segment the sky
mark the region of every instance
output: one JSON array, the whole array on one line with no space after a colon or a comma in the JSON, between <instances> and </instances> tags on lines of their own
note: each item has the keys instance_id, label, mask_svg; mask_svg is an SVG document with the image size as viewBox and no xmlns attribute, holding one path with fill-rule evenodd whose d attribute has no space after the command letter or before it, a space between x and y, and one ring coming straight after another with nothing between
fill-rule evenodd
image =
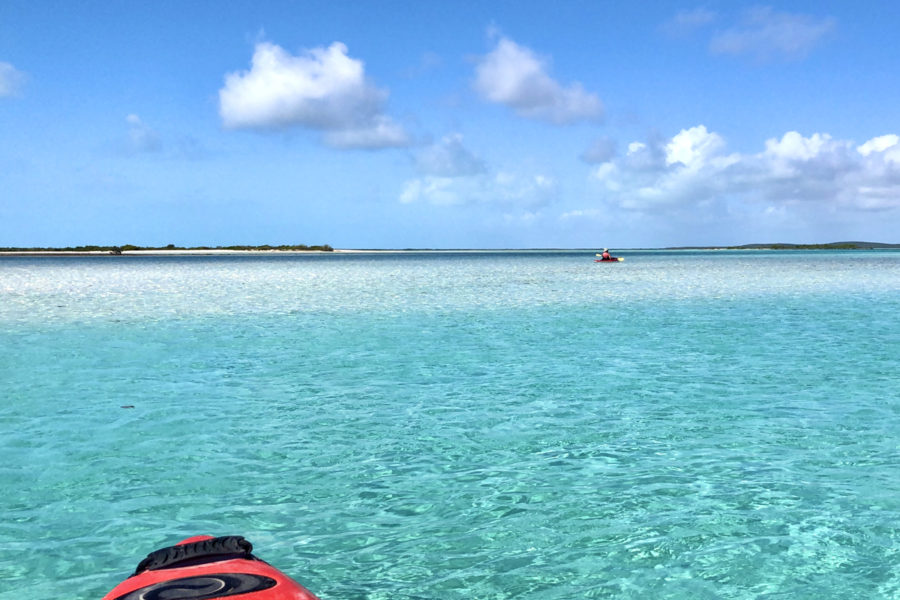
<instances>
[{"instance_id":1,"label":"sky","mask_svg":"<svg viewBox=\"0 0 900 600\"><path fill-rule=\"evenodd\" d=\"M755 2L399 0L109 1L3 0L0 4L0 247L329 244L336 248L632 248L849 241L900 243L900 4L894 0Z\"/></svg>"}]
</instances>

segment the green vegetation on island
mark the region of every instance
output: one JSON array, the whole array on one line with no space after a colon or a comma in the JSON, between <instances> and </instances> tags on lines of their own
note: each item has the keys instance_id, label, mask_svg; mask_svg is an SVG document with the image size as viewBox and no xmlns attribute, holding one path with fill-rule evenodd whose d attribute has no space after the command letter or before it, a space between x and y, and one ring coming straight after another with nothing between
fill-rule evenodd
<instances>
[{"instance_id":1,"label":"green vegetation on island","mask_svg":"<svg viewBox=\"0 0 900 600\"><path fill-rule=\"evenodd\" d=\"M334 250L329 244L308 246L304 244L294 245L264 245L256 246L244 245L222 246L202 246L184 247L171 244L159 247L126 244L121 246L109 246L89 245L69 247L30 247L26 248L6 247L0 247L0 252L53 252L88 253L107 252L111 254L121 254L128 251L197 251L210 250L265 251L309 251L330 252Z\"/></svg>"},{"instance_id":2,"label":"green vegetation on island","mask_svg":"<svg viewBox=\"0 0 900 600\"><path fill-rule=\"evenodd\" d=\"M735 246L690 246L665 248L671 250L711 250L716 249L739 250L854 250L888 249L900 248L900 244L894 244L871 242L848 241L846 242L836 242L820 244L798 244L784 243L750 244Z\"/></svg>"},{"instance_id":3,"label":"green vegetation on island","mask_svg":"<svg viewBox=\"0 0 900 600\"><path fill-rule=\"evenodd\" d=\"M27 253L45 253L92 254L105 253L116 255L133 251L190 252L195 253L223 251L250 251L333 252L334 248L328 244L318 245L257 245L203 246L178 246L171 244L164 246L140 246L127 244L119 246L91 245L60 247L0 247L0 254ZM750 244L731 246L683 246L659 248L663 250L851 250L900 249L900 244L854 241L817 244L802 244L782 243ZM462 249L438 249L406 248L405 251L462 251ZM552 250L552 248L542 249L535 248L530 250Z\"/></svg>"}]
</instances>

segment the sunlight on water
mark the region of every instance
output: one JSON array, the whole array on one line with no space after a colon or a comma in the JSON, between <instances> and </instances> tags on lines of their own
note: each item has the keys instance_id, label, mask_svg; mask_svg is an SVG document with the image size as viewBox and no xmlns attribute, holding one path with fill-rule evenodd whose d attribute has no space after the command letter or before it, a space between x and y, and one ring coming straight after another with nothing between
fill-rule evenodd
<instances>
[{"instance_id":1,"label":"sunlight on water","mask_svg":"<svg viewBox=\"0 0 900 600\"><path fill-rule=\"evenodd\" d=\"M603 303L617 306L629 302L745 298L757 295L860 294L883 291L886 270L896 278L896 255L872 253L859 257L835 253L794 257L758 252L726 257L647 253L633 257L630 262L610 265L593 264L591 255L506 253L466 255L405 254L260 258L250 257L132 258L7 259L2 266L0 322L47 322L160 319L229 314L365 311L427 311L527 307L554 304L569 305Z\"/></svg>"},{"instance_id":2,"label":"sunlight on water","mask_svg":"<svg viewBox=\"0 0 900 600\"><path fill-rule=\"evenodd\" d=\"M900 397L900 253L633 253L618 265L594 264L590 253L521 253L202 258L1 259L0 264L0 413L3 495L0 499L0 598L100 598L150 551L196 533L246 535L262 556L326 599L412 598L896 598L900 590Z\"/></svg>"}]
</instances>

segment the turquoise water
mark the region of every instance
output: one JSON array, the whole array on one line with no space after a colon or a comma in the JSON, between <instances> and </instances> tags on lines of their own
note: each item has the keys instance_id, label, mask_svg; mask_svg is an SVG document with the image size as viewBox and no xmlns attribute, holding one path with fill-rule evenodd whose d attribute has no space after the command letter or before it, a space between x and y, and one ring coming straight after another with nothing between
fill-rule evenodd
<instances>
[{"instance_id":1,"label":"turquoise water","mask_svg":"<svg viewBox=\"0 0 900 600\"><path fill-rule=\"evenodd\" d=\"M900 588L900 252L788 252L631 252L622 264L600 265L586 252L345 254L320 256L1 258L0 266L0 599L41 598L98 599L131 571L145 553L197 533L245 535L261 555L325 599L898 598Z\"/></svg>"}]
</instances>

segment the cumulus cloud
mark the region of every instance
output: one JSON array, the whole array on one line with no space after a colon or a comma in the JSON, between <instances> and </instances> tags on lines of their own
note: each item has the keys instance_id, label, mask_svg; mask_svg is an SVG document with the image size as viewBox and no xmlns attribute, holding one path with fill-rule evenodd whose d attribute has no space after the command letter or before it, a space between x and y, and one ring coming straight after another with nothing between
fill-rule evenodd
<instances>
[{"instance_id":1,"label":"cumulus cloud","mask_svg":"<svg viewBox=\"0 0 900 600\"><path fill-rule=\"evenodd\" d=\"M769 7L757 7L748 10L739 24L715 35L710 44L710 50L716 54L748 55L760 60L768 60L777 58L794 59L801 59L807 56L811 50L836 28L836 21L832 18L818 18L808 15L779 12Z\"/></svg>"},{"instance_id":2,"label":"cumulus cloud","mask_svg":"<svg viewBox=\"0 0 900 600\"><path fill-rule=\"evenodd\" d=\"M857 151L862 155L867 157L880 152L885 161L886 160L900 165L900 136L894 134L890 134L874 138L857 147Z\"/></svg>"},{"instance_id":3,"label":"cumulus cloud","mask_svg":"<svg viewBox=\"0 0 900 600\"><path fill-rule=\"evenodd\" d=\"M298 127L321 131L326 144L341 148L379 148L409 145L409 137L401 126L383 112L388 93L376 87L366 78L363 61L349 57L345 44L336 42L325 48L314 48L296 57L277 45L263 41L256 45L249 70L226 74L224 87L219 91L220 113L224 126L231 129L246 129L268 131Z\"/></svg>"},{"instance_id":4,"label":"cumulus cloud","mask_svg":"<svg viewBox=\"0 0 900 600\"><path fill-rule=\"evenodd\" d=\"M683 130L669 141L665 146L666 164L670 165L681 164L688 170L699 170L715 158L718 153L724 146L724 141L718 134L708 132L705 126L701 125L687 130Z\"/></svg>"},{"instance_id":5,"label":"cumulus cloud","mask_svg":"<svg viewBox=\"0 0 900 600\"><path fill-rule=\"evenodd\" d=\"M481 58L476 67L475 89L485 100L510 107L520 116L547 121L556 124L566 124L582 121L597 121L603 117L603 105L596 95L585 91L580 83L576 82L565 87L549 76L547 60L537 56L529 49L506 38L500 38L492 51Z\"/></svg>"},{"instance_id":6,"label":"cumulus cloud","mask_svg":"<svg viewBox=\"0 0 900 600\"><path fill-rule=\"evenodd\" d=\"M5 97L14 96L20 92L25 80L25 74L17 69L11 64L7 62L0 61L0 97Z\"/></svg>"},{"instance_id":7,"label":"cumulus cloud","mask_svg":"<svg viewBox=\"0 0 900 600\"><path fill-rule=\"evenodd\" d=\"M416 166L420 176L405 183L399 199L404 203L422 202L437 205L491 204L511 209L535 210L551 202L557 196L557 184L553 178L540 174L524 174L505 171L490 172L484 161L465 148L461 134L453 134L418 152L416 156Z\"/></svg>"},{"instance_id":8,"label":"cumulus cloud","mask_svg":"<svg viewBox=\"0 0 900 600\"><path fill-rule=\"evenodd\" d=\"M594 169L593 178L600 185L601 195L605 201L619 207L650 214L685 209L689 210L737 201L764 206L771 212L798 205L812 205L831 210L848 209L868 211L885 210L900 210L900 137L893 134L877 137L859 145L819 132L806 137L794 131L766 141L762 151L754 154L727 153L725 139L700 125L681 131L670 139L631 143L626 154L603 163Z\"/></svg>"},{"instance_id":9,"label":"cumulus cloud","mask_svg":"<svg viewBox=\"0 0 900 600\"><path fill-rule=\"evenodd\" d=\"M626 155L619 160L602 163L594 172L595 176L624 208L639 210L658 210L667 206L675 206L685 202L701 201L720 191L724 181L717 175L736 162L735 157L723 154L724 141L718 134L710 132L702 125L680 132L669 140L654 140L630 143Z\"/></svg>"}]
</instances>

